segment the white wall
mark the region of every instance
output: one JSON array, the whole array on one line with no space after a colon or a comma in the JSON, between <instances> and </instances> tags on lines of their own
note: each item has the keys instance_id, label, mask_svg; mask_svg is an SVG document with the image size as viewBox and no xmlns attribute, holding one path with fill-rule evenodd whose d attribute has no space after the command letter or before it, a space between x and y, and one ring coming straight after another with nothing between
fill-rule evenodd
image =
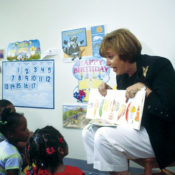
<instances>
[{"instance_id":1,"label":"white wall","mask_svg":"<svg viewBox=\"0 0 175 175\"><path fill-rule=\"evenodd\" d=\"M61 30L77 29L75 28L104 24L106 27L106 31L109 32L115 29L123 27L130 29L139 39L143 45L143 53L158 55L167 57L175 63L175 1L173 0L85 0L5 0L0 0L0 49L7 49L8 44L13 41L20 41L34 39L39 39L41 46L41 52L51 48L60 48L60 55L55 58L55 110L25 108L17 108L17 111L24 112L28 122L28 126L31 131L49 124L59 129L63 134L68 142L70 149L69 158L85 159L85 153L81 137L81 129L66 129L62 127L62 104L76 102L73 96L73 88L77 85L77 81L72 74L72 63L63 63L61 51Z\"/></svg>"}]
</instances>

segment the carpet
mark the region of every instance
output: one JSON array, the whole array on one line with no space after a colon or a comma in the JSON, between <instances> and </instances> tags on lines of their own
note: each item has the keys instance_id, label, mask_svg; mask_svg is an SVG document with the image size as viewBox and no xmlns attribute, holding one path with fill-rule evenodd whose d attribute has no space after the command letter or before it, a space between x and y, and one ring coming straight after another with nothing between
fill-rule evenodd
<instances>
[{"instance_id":1,"label":"carpet","mask_svg":"<svg viewBox=\"0 0 175 175\"><path fill-rule=\"evenodd\" d=\"M70 165L78 167L83 171L84 171L85 175L109 175L109 173L107 172L97 171L99 170L94 169L92 165L91 164L87 164L85 160L73 159L69 158L65 158L64 160L64 164L66 165ZM130 167L129 170L131 173L132 174L142 174L144 172L142 168L140 168Z\"/></svg>"}]
</instances>

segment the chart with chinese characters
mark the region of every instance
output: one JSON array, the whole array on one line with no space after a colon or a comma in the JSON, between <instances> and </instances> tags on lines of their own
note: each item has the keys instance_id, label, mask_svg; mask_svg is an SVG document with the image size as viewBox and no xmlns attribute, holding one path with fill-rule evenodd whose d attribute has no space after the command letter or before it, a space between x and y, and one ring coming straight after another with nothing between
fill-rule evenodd
<instances>
[{"instance_id":1,"label":"chart with chinese characters","mask_svg":"<svg viewBox=\"0 0 175 175\"><path fill-rule=\"evenodd\" d=\"M5 99L10 100L15 106L20 107L42 108L46 108L53 109L54 107L54 60L33 60L31 61L3 61L2 64L2 98Z\"/></svg>"}]
</instances>

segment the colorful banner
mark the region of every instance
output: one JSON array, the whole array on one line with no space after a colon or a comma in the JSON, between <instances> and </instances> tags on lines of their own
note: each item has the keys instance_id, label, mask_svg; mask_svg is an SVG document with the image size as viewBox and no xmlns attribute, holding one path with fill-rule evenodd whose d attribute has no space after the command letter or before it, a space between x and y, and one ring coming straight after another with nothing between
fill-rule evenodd
<instances>
[{"instance_id":1,"label":"colorful banner","mask_svg":"<svg viewBox=\"0 0 175 175\"><path fill-rule=\"evenodd\" d=\"M101 58L89 57L84 57L83 59L78 61L74 64L73 69L72 71L74 76L78 81L78 88L77 86L74 90L74 96L77 100L81 102L85 102L88 101L88 97L89 89L92 88L98 88L99 86L102 82L107 82L109 79L110 73L110 69L107 65L106 67L106 62L105 60Z\"/></svg>"},{"instance_id":2,"label":"colorful banner","mask_svg":"<svg viewBox=\"0 0 175 175\"><path fill-rule=\"evenodd\" d=\"M39 40L27 40L29 41L13 42L8 45L7 54L7 60L11 61L16 60L33 60L40 59L40 44Z\"/></svg>"}]
</instances>

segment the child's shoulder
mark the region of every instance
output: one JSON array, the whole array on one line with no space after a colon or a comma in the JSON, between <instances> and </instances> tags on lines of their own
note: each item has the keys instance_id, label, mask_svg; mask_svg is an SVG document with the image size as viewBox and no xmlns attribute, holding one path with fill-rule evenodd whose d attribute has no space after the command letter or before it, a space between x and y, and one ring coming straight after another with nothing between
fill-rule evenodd
<instances>
[{"instance_id":1,"label":"child's shoulder","mask_svg":"<svg viewBox=\"0 0 175 175\"><path fill-rule=\"evenodd\" d=\"M79 175L84 175L84 172L80 169L77 167L72 166L68 165L67 164L64 172L66 173L70 173L70 175L72 174L73 175L73 174L76 175L74 174Z\"/></svg>"},{"instance_id":2,"label":"child's shoulder","mask_svg":"<svg viewBox=\"0 0 175 175\"><path fill-rule=\"evenodd\" d=\"M64 172L53 173L55 174L53 175L85 175L85 173L77 167L69 166L71 165L66 165L65 168ZM52 175L46 170L41 170L41 168L38 172L38 175ZM26 174L27 175L29 174L29 170ZM35 173L33 174L35 175Z\"/></svg>"},{"instance_id":3,"label":"child's shoulder","mask_svg":"<svg viewBox=\"0 0 175 175\"><path fill-rule=\"evenodd\" d=\"M4 156L8 156L15 155L20 157L20 155L16 147L8 142L7 140L4 140L0 142L0 152L3 153Z\"/></svg>"}]
</instances>

